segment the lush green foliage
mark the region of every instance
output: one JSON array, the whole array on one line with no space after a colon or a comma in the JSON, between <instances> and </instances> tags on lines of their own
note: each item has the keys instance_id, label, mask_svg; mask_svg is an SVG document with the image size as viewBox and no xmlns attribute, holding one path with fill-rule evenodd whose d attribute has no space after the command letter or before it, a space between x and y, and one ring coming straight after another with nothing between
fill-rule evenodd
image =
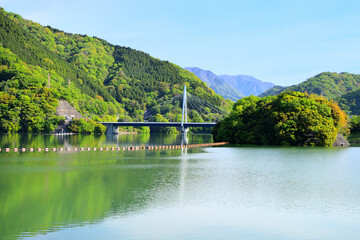
<instances>
[{"instance_id":1,"label":"lush green foliage","mask_svg":"<svg viewBox=\"0 0 360 240\"><path fill-rule=\"evenodd\" d=\"M128 48L112 45L103 40L85 35L71 34L21 18L18 14L9 13L0 8L0 90L2 94L7 93L11 89L36 91L35 89L47 86L48 76L50 74L51 89L56 90L55 99L65 99L86 117L94 119L129 119L133 121L141 121L145 111L182 92L183 84L188 85L188 91L216 105L229 110L232 104L216 94L194 75L169 62L156 59L142 52ZM173 105L159 108L157 113L161 114L168 120L172 121L178 118L180 103ZM202 114L195 111L188 115L199 117L210 122L215 118L210 114ZM17 131L15 127L7 130L5 131Z\"/></svg>"},{"instance_id":2,"label":"lush green foliage","mask_svg":"<svg viewBox=\"0 0 360 240\"><path fill-rule=\"evenodd\" d=\"M7 92L0 92L0 132L49 132L54 130L59 122L63 118L55 115L56 107L58 103L55 97L56 91L43 87L32 89L33 90L18 90L14 88L10 88Z\"/></svg>"},{"instance_id":3,"label":"lush green foliage","mask_svg":"<svg viewBox=\"0 0 360 240\"><path fill-rule=\"evenodd\" d=\"M19 15L8 13L0 9L0 43L2 43L4 47L9 49L17 55L20 56L23 61L27 63L49 69L53 69L61 75L67 76L72 78L76 76L76 72L72 68L70 64L63 60L56 54L49 49L37 39L31 33L20 27L18 23L21 21L24 22L24 21Z\"/></svg>"},{"instance_id":4,"label":"lush green foliage","mask_svg":"<svg viewBox=\"0 0 360 240\"><path fill-rule=\"evenodd\" d=\"M341 108L350 113L356 115L360 115L360 89L356 89L356 90L346 93L337 98L336 99L341 107Z\"/></svg>"},{"instance_id":5,"label":"lush green foliage","mask_svg":"<svg viewBox=\"0 0 360 240\"><path fill-rule=\"evenodd\" d=\"M304 145L331 146L335 139L339 128L346 126L347 120L346 114L333 101L329 101L322 97L298 92L285 92L275 96L261 98L253 96L240 99L234 104L233 109L230 115L214 127L213 132L215 141L229 141L233 143L279 145Z\"/></svg>"},{"instance_id":6,"label":"lush green foliage","mask_svg":"<svg viewBox=\"0 0 360 240\"><path fill-rule=\"evenodd\" d=\"M90 119L89 120L79 119L75 119L77 118L73 119L68 127L69 131L75 133L83 133L87 134L94 133L98 133L102 134L106 132L106 127L103 125L95 121Z\"/></svg>"},{"instance_id":7,"label":"lush green foliage","mask_svg":"<svg viewBox=\"0 0 360 240\"><path fill-rule=\"evenodd\" d=\"M351 130L352 134L354 132L360 132L360 116L353 116L351 119Z\"/></svg>"}]
</instances>

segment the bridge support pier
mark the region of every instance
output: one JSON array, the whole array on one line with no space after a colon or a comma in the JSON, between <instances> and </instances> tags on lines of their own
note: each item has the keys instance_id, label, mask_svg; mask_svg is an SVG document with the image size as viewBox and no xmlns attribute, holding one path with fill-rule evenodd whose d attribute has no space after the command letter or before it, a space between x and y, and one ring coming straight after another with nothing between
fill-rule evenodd
<instances>
[{"instance_id":1,"label":"bridge support pier","mask_svg":"<svg viewBox=\"0 0 360 240\"><path fill-rule=\"evenodd\" d=\"M189 128L187 128L183 126L182 125L181 130L182 136L186 136L185 137L187 136L187 131L188 133Z\"/></svg>"},{"instance_id":2,"label":"bridge support pier","mask_svg":"<svg viewBox=\"0 0 360 240\"><path fill-rule=\"evenodd\" d=\"M183 126L181 128L181 145L187 145L189 141L187 135L187 133L188 131L190 129Z\"/></svg>"},{"instance_id":3,"label":"bridge support pier","mask_svg":"<svg viewBox=\"0 0 360 240\"><path fill-rule=\"evenodd\" d=\"M115 126L112 124L105 124L106 128L107 126L106 134L109 135L119 134L118 127L119 126Z\"/></svg>"},{"instance_id":4,"label":"bridge support pier","mask_svg":"<svg viewBox=\"0 0 360 240\"><path fill-rule=\"evenodd\" d=\"M183 132L182 130L181 137L181 145L187 145L189 142L189 138L188 140L187 134L188 128L185 128Z\"/></svg>"}]
</instances>

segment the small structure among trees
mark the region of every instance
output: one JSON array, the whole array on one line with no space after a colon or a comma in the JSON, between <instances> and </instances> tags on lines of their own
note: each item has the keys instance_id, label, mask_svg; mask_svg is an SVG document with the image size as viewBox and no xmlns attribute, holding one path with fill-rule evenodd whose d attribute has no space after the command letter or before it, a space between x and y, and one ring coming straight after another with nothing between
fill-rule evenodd
<instances>
[{"instance_id":1,"label":"small structure among trees","mask_svg":"<svg viewBox=\"0 0 360 240\"><path fill-rule=\"evenodd\" d=\"M68 118L85 118L79 112L66 101L64 100L60 100L59 103L58 107L57 105L56 115L65 117L65 119Z\"/></svg>"}]
</instances>

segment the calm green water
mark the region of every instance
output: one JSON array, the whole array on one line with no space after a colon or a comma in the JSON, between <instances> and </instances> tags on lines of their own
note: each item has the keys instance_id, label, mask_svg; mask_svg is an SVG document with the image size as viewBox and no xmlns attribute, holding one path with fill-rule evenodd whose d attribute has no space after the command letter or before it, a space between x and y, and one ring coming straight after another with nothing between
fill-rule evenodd
<instances>
[{"instance_id":1,"label":"calm green water","mask_svg":"<svg viewBox=\"0 0 360 240\"><path fill-rule=\"evenodd\" d=\"M0 238L13 239L208 239L360 239L360 148L355 147L341 149L331 148L233 147L215 147L211 148L191 149L184 155L180 150L154 151L86 152L0 153ZM1 136L1 147L23 144L42 144L47 147L110 145L179 143L180 139L175 136L130 136L111 139L88 136L73 136L61 139L50 136ZM211 141L211 135L198 136L189 137L190 143Z\"/></svg>"}]
</instances>

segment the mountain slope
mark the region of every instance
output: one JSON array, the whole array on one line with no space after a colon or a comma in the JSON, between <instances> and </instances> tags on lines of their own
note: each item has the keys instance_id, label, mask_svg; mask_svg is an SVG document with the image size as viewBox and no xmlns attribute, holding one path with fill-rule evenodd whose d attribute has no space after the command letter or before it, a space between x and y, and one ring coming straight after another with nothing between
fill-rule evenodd
<instances>
[{"instance_id":1,"label":"mountain slope","mask_svg":"<svg viewBox=\"0 0 360 240\"><path fill-rule=\"evenodd\" d=\"M262 81L250 76L246 75L238 75L234 76L226 75L220 75L219 77L225 80L225 82L226 82L234 87L240 92L244 94L246 96L254 95L256 96L269 89L274 86L274 84L269 82L262 82Z\"/></svg>"},{"instance_id":2,"label":"mountain slope","mask_svg":"<svg viewBox=\"0 0 360 240\"><path fill-rule=\"evenodd\" d=\"M153 58L149 54L129 48L113 45L99 38L67 33L49 26L44 27L39 24L22 18L18 14L9 13L0 8L0 95L5 96L2 103L6 110L8 96L14 96L18 100L14 102L15 109L22 109L22 91L38 92L47 85L48 77L50 75L50 90L53 94L52 96L58 100L64 99L71 103L83 116L106 120L126 119L139 121L143 119L143 115L149 108L160 105L162 101L170 99L183 91L183 85L187 84L189 93L203 98L215 105L230 110L231 104L212 90L203 82L193 74L171 63ZM180 103L174 103L165 108L158 109L157 113L163 115L166 119L176 121L181 113ZM211 113L201 114L194 110L189 110L189 120L196 116L198 121L211 120L215 117ZM7 110L0 113L0 118L10 112ZM18 131L20 128L5 131ZM20 98L14 95L17 90L21 91L16 93ZM38 128L43 132L43 128Z\"/></svg>"},{"instance_id":3,"label":"mountain slope","mask_svg":"<svg viewBox=\"0 0 360 240\"><path fill-rule=\"evenodd\" d=\"M205 70L195 67L187 67L183 68L194 73L198 77L205 82L217 93L225 97L235 101L245 96L256 95L256 96L269 89L275 85L268 82L263 82L257 79L250 76L244 75L231 76L229 75L217 75L209 71Z\"/></svg>"},{"instance_id":4,"label":"mountain slope","mask_svg":"<svg viewBox=\"0 0 360 240\"><path fill-rule=\"evenodd\" d=\"M343 73L337 73L323 72L299 84L281 88L281 87L276 86L277 89L274 88L267 91L260 95L261 96L276 95L281 92L288 91L293 91L306 92L310 94L315 94L322 95L327 98L334 99L348 92L356 89L360 87L360 75L355 74Z\"/></svg>"},{"instance_id":5,"label":"mountain slope","mask_svg":"<svg viewBox=\"0 0 360 240\"><path fill-rule=\"evenodd\" d=\"M272 96L276 95L282 92L284 88L285 88L287 87L278 86L280 85L276 85L266 91L260 94L259 97Z\"/></svg>"}]
</instances>

